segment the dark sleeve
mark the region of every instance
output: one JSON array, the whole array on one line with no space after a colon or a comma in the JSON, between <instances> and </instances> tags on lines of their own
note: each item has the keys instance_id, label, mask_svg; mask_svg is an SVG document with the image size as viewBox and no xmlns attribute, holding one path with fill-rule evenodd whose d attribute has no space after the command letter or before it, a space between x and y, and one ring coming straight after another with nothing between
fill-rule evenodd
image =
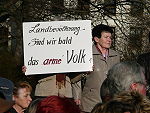
<instances>
[{"instance_id":1,"label":"dark sleeve","mask_svg":"<svg viewBox=\"0 0 150 113\"><path fill-rule=\"evenodd\" d=\"M142 54L138 56L137 61L145 70L145 76L148 83L150 84L150 52L148 53Z\"/></svg>"}]
</instances>

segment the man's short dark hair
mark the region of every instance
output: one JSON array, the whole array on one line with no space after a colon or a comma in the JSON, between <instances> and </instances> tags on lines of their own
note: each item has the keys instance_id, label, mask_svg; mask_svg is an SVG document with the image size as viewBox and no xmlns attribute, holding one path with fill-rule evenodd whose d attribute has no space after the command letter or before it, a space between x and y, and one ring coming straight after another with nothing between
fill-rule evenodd
<instances>
[{"instance_id":1,"label":"man's short dark hair","mask_svg":"<svg viewBox=\"0 0 150 113\"><path fill-rule=\"evenodd\" d=\"M112 28L107 25L102 24L98 24L100 25L95 26L92 31L92 35L93 39L95 37L101 38L101 33L105 31L106 32L108 32L112 34L113 32Z\"/></svg>"}]
</instances>

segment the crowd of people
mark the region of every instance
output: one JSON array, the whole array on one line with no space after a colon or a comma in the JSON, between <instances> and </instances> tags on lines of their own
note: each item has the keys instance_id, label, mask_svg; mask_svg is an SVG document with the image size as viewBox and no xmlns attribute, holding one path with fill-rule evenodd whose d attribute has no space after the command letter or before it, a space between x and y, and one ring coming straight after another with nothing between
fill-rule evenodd
<instances>
[{"instance_id":1,"label":"crowd of people","mask_svg":"<svg viewBox=\"0 0 150 113\"><path fill-rule=\"evenodd\" d=\"M93 71L89 72L63 73L54 74L38 75L34 76L38 78L35 90L31 90L35 88L26 81L22 81L14 84L13 82L5 78L0 77L0 113L150 113L150 102L149 98L150 94L149 88L150 70L150 53L143 54L138 56L137 60L133 61L126 61L120 62L120 57L119 53L111 49L110 49L112 42L112 36L113 32L112 28L106 25L101 24L94 27L92 31L93 43ZM27 69L24 65L21 71L25 72ZM82 78L86 78L83 85ZM34 96L32 99L31 94L34 91Z\"/></svg>"}]
</instances>

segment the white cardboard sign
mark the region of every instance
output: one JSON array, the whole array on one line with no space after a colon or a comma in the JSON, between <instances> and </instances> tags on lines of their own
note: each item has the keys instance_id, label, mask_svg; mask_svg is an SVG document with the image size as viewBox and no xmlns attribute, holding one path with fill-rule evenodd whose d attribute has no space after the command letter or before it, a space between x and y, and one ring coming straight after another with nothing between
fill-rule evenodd
<instances>
[{"instance_id":1,"label":"white cardboard sign","mask_svg":"<svg viewBox=\"0 0 150 113\"><path fill-rule=\"evenodd\" d=\"M92 44L91 25L91 21L89 20L79 20L77 21L63 21L41 22L24 22L23 25L23 33L24 55L24 63L27 68L25 75L37 74L56 73L75 72L88 71L92 71L93 62L92 53Z\"/></svg>"}]
</instances>

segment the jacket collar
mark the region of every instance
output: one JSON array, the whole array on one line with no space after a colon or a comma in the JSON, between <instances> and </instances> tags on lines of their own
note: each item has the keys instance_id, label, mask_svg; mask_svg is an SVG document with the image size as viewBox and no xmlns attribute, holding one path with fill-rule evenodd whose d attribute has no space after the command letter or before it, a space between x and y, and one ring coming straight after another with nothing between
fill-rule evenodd
<instances>
[{"instance_id":1,"label":"jacket collar","mask_svg":"<svg viewBox=\"0 0 150 113\"><path fill-rule=\"evenodd\" d=\"M109 49L109 53L108 57L112 57L117 56L117 52L113 51L115 50ZM101 55L102 57L102 55L97 49L95 45L93 45L92 49L93 47L93 55Z\"/></svg>"}]
</instances>

